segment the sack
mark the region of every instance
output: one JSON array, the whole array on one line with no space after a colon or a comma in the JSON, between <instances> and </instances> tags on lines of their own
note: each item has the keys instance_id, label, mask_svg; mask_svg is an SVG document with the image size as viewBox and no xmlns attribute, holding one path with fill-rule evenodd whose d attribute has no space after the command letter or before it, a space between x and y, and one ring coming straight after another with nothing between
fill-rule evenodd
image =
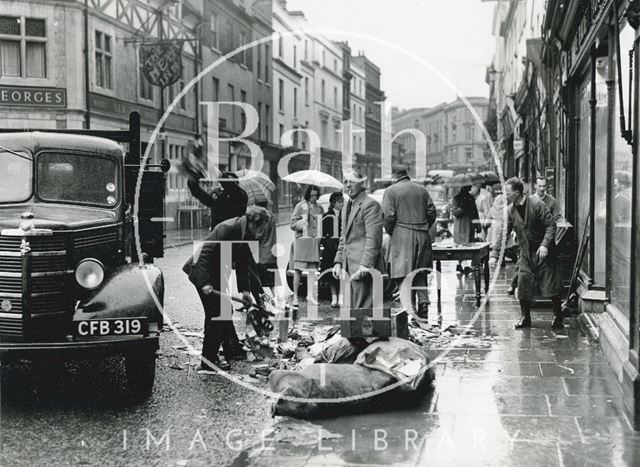
<instances>
[{"instance_id":1,"label":"sack","mask_svg":"<svg viewBox=\"0 0 640 467\"><path fill-rule=\"evenodd\" d=\"M358 365L346 364L311 364L300 371L278 370L273 371L269 377L270 390L281 395L274 402L272 409L273 415L288 416L305 419L312 418L322 418L369 410L385 400L391 393L396 394L395 390L386 391L381 394L364 398L358 397L381 389L395 382L395 378L383 372ZM343 399L332 402L315 402L307 399ZM287 396L306 400L290 400Z\"/></svg>"},{"instance_id":2,"label":"sack","mask_svg":"<svg viewBox=\"0 0 640 467\"><path fill-rule=\"evenodd\" d=\"M422 347L410 341L394 337L387 340L376 341L363 350L356 359L355 364L381 371L404 383L399 387L403 391L414 391L431 383L435 377L434 369L429 366L430 360Z\"/></svg>"},{"instance_id":3,"label":"sack","mask_svg":"<svg viewBox=\"0 0 640 467\"><path fill-rule=\"evenodd\" d=\"M320 259L319 239L314 237L299 237L295 239L294 254L294 261L318 263Z\"/></svg>"}]
</instances>

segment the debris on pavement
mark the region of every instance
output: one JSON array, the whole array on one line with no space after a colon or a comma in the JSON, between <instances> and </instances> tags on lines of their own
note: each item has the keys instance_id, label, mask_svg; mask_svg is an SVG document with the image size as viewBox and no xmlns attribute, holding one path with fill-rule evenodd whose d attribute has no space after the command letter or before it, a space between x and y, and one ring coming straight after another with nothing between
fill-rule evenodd
<instances>
[{"instance_id":1,"label":"debris on pavement","mask_svg":"<svg viewBox=\"0 0 640 467\"><path fill-rule=\"evenodd\" d=\"M278 443L287 443L296 447L303 446L312 446L318 444L321 440L342 438L342 435L330 432L318 425L309 422L287 417L283 417L274 424L268 436Z\"/></svg>"}]
</instances>

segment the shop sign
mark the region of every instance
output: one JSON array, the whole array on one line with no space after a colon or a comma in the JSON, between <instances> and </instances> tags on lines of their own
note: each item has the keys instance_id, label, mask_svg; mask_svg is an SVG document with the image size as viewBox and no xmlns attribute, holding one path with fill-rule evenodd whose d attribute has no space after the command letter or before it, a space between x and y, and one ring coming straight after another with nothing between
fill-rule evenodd
<instances>
[{"instance_id":1,"label":"shop sign","mask_svg":"<svg viewBox=\"0 0 640 467\"><path fill-rule=\"evenodd\" d=\"M33 87L11 86L0 85L0 105L5 106L53 107L58 108L65 108L67 103L66 98L66 89L62 88L40 87Z\"/></svg>"},{"instance_id":2,"label":"shop sign","mask_svg":"<svg viewBox=\"0 0 640 467\"><path fill-rule=\"evenodd\" d=\"M159 110L151 107L133 103L94 93L90 93L90 103L91 111L97 113L121 119L127 119L129 114L134 111L139 111L142 123L155 126L159 120L160 116ZM179 131L191 133L195 132L195 119L175 114L170 114L165 123L165 127Z\"/></svg>"}]
</instances>

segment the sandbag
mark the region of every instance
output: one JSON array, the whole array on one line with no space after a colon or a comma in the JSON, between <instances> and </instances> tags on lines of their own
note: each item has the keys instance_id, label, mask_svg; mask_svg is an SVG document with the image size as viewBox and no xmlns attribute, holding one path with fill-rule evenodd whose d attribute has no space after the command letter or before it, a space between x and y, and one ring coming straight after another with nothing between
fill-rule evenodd
<instances>
[{"instance_id":1,"label":"sandbag","mask_svg":"<svg viewBox=\"0 0 640 467\"><path fill-rule=\"evenodd\" d=\"M269 377L270 390L280 395L274 403L272 409L273 415L288 416L304 419L333 417L339 415L370 410L372 406L383 402L385 397L389 397L389 391L377 396L363 398L357 397L383 388L395 382L396 378L386 373L359 365L345 364L312 364L299 371L277 370L272 372ZM308 401L308 399L341 399L354 396L355 399L327 403ZM291 401L285 396L307 399L303 401Z\"/></svg>"},{"instance_id":2,"label":"sandbag","mask_svg":"<svg viewBox=\"0 0 640 467\"><path fill-rule=\"evenodd\" d=\"M422 347L410 341L390 336L389 340L380 340L371 344L362 351L356 359L355 364L383 372L403 383L399 388L403 391L415 391L424 386L431 383L435 377L434 369L429 367L430 359Z\"/></svg>"}]
</instances>

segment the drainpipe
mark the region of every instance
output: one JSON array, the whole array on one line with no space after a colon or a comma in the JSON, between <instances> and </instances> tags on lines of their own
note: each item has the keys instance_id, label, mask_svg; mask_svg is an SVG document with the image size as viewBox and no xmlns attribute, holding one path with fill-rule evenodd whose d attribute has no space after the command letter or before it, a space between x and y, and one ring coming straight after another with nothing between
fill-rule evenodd
<instances>
[{"instance_id":1,"label":"drainpipe","mask_svg":"<svg viewBox=\"0 0 640 467\"><path fill-rule=\"evenodd\" d=\"M84 5L84 65L85 97L85 103L86 107L85 116L85 128L90 130L91 124L91 118L90 89L90 79L89 34L89 11L88 0L84 0Z\"/></svg>"}]
</instances>

